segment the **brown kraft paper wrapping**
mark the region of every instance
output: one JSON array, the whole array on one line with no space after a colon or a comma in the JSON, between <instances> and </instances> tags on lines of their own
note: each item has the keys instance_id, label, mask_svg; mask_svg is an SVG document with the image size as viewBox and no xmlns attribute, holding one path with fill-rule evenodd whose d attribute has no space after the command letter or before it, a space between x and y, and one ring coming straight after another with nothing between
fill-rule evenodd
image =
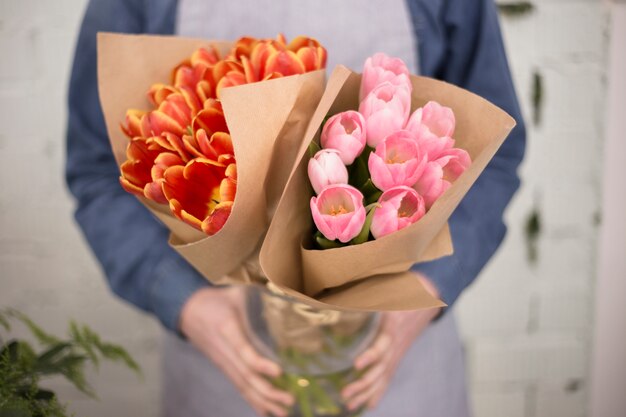
<instances>
[{"instance_id":1,"label":"brown kraft paper wrapping","mask_svg":"<svg viewBox=\"0 0 626 417\"><path fill-rule=\"evenodd\" d=\"M309 203L312 193L307 176L308 146L311 140L318 140L325 115L358 108L358 96L361 76L340 65L332 74L320 102L298 151L299 163L291 175L260 252L260 264L267 278L285 293L318 307L364 310L399 310L429 308L446 305L425 291L414 274L407 271L413 264L450 255L453 251L447 220L515 125L515 121L502 110L475 94L447 83L424 77L413 76L412 111L433 100L453 109L456 117L455 145L468 151L472 159L472 164L435 203L425 216L413 225L383 238L362 244L327 250L311 250L312 221Z\"/></svg>"},{"instance_id":2,"label":"brown kraft paper wrapping","mask_svg":"<svg viewBox=\"0 0 626 417\"><path fill-rule=\"evenodd\" d=\"M323 70L309 73L224 89L221 100L233 143L237 162L238 179L237 192L231 215L221 231L210 237L174 217L168 207L140 198L143 204L171 230L170 244L207 279L214 283L250 282L259 246L290 173L299 157L297 153L310 119L324 90L325 74ZM124 120L127 108L149 109L146 93L153 83L168 82L172 68L202 46L213 45L225 56L232 43L163 36L98 33L98 78L100 99L112 148L119 166L125 159L125 151L129 141L120 128L120 122Z\"/></svg>"}]
</instances>

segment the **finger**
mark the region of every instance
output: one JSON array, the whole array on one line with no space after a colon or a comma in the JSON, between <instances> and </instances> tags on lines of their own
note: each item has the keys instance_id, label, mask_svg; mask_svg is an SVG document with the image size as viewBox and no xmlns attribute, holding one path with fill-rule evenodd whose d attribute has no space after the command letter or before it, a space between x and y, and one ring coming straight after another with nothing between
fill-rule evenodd
<instances>
[{"instance_id":1,"label":"finger","mask_svg":"<svg viewBox=\"0 0 626 417\"><path fill-rule=\"evenodd\" d=\"M288 407L292 406L295 400L293 396L287 392L279 390L266 380L253 373L249 373L246 377L248 382L252 389L259 393L262 397L271 401L281 403Z\"/></svg>"},{"instance_id":2,"label":"finger","mask_svg":"<svg viewBox=\"0 0 626 417\"><path fill-rule=\"evenodd\" d=\"M362 377L346 386L341 393L343 399L347 401L361 392L366 390L382 377L388 367L388 359L377 363L368 370Z\"/></svg>"},{"instance_id":3,"label":"finger","mask_svg":"<svg viewBox=\"0 0 626 417\"><path fill-rule=\"evenodd\" d=\"M279 417L287 414L281 404L288 406L292 405L294 401L293 397L289 394L274 388L271 384L252 372L234 353L231 348L227 344L223 342L215 349L219 351L218 362L216 362L220 368L231 380L243 396L257 412L264 411L260 414L265 415L269 411Z\"/></svg>"},{"instance_id":4,"label":"finger","mask_svg":"<svg viewBox=\"0 0 626 417\"><path fill-rule=\"evenodd\" d=\"M375 409L378 405L383 397L384 394L386 390L380 390L376 392L375 392L367 404L368 409Z\"/></svg>"},{"instance_id":5,"label":"finger","mask_svg":"<svg viewBox=\"0 0 626 417\"><path fill-rule=\"evenodd\" d=\"M378 361L389 348L391 344L391 339L389 335L385 333L381 333L377 338L371 347L364 352L356 358L354 365L357 370L363 369L375 362Z\"/></svg>"},{"instance_id":6,"label":"finger","mask_svg":"<svg viewBox=\"0 0 626 417\"><path fill-rule=\"evenodd\" d=\"M357 409L368 403L371 399L377 396L382 396L386 390L388 385L389 378L385 374L385 376L377 380L365 390L358 394L352 399L347 403L347 408L352 411Z\"/></svg>"},{"instance_id":7,"label":"finger","mask_svg":"<svg viewBox=\"0 0 626 417\"><path fill-rule=\"evenodd\" d=\"M241 373L246 385L251 386L253 390L260 393L263 398L270 401L277 402L290 406L294 403L295 399L290 393L277 389L264 379L258 376L265 368L259 367L258 361L264 360L270 364L277 367L277 365L257 354L245 338L238 325L235 321L235 325L227 324L223 327L225 334L226 342L229 346L225 350L224 355L228 357L229 361ZM280 368L278 368L278 374L280 374ZM235 343L239 343L238 347Z\"/></svg>"},{"instance_id":8,"label":"finger","mask_svg":"<svg viewBox=\"0 0 626 417\"><path fill-rule=\"evenodd\" d=\"M287 417L288 415L288 410L278 404L269 402L264 399L258 392L253 389L249 389L242 392L244 399L248 402L258 415L264 416Z\"/></svg>"},{"instance_id":9,"label":"finger","mask_svg":"<svg viewBox=\"0 0 626 417\"><path fill-rule=\"evenodd\" d=\"M250 344L243 332L239 323L235 321L230 321L222 326L220 330L230 345L238 354L247 366L259 373L267 375L271 377L277 377L282 373L281 369L277 364L258 354Z\"/></svg>"}]
</instances>

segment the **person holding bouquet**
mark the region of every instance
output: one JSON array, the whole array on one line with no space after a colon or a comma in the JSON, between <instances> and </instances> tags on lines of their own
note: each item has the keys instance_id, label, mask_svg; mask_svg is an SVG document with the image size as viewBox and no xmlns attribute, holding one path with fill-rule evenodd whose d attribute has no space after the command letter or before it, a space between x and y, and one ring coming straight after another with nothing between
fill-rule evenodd
<instances>
[{"instance_id":1,"label":"person holding bouquet","mask_svg":"<svg viewBox=\"0 0 626 417\"><path fill-rule=\"evenodd\" d=\"M516 171L524 153L525 133L500 34L495 5L492 0L391 0L379 5L358 0L327 1L245 0L151 0L90 0L78 40L70 86L67 143L67 183L78 204L76 218L106 274L113 291L127 301L157 316L167 330L164 357L164 414L168 416L219 416L288 415L284 408L294 402L292 396L272 386L265 378L278 375L282 370L253 349L241 326L242 292L237 288L213 288L167 244L168 232L118 183L119 171L112 155L98 99L96 65L96 32L101 31L133 33L176 34L189 37L234 39L244 35L271 37L282 31L289 37L304 34L317 38L328 50L330 69L339 61L357 70L368 56L380 51L403 58L411 72L448 81L486 98L512 115L518 124L449 221L455 249L454 255L416 266L412 269L427 288L452 306L464 289L474 280L504 238L503 212L520 183ZM355 361L355 367L364 371L362 378L345 388L342 394L350 410L368 406L373 409L364 415L407 416L469 416L462 350L451 307L438 310L384 313L381 330L375 342Z\"/></svg>"}]
</instances>

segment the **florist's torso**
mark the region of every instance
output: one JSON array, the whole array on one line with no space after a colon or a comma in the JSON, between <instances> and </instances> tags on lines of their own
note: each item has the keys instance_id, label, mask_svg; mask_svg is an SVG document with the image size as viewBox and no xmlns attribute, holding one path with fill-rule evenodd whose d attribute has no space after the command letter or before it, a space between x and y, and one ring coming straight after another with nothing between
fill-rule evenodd
<instances>
[{"instance_id":1,"label":"florist's torso","mask_svg":"<svg viewBox=\"0 0 626 417\"><path fill-rule=\"evenodd\" d=\"M182 36L199 38L231 40L246 35L262 38L273 38L281 31L289 40L299 35L306 35L317 39L329 50L327 67L330 72L339 63L359 71L367 57L381 51L404 60L412 74L418 73L417 41L405 0L387 0L383 3L358 0L254 0L179 0L176 24L176 33ZM367 40L363 39L363 33L369 34Z\"/></svg>"}]
</instances>

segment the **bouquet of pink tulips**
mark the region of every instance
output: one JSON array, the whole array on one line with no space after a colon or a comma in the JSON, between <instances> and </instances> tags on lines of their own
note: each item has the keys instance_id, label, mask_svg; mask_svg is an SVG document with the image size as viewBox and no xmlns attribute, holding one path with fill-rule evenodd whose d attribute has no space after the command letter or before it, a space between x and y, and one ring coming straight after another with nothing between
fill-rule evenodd
<instances>
[{"instance_id":1,"label":"bouquet of pink tulips","mask_svg":"<svg viewBox=\"0 0 626 417\"><path fill-rule=\"evenodd\" d=\"M447 221L515 124L513 119L491 103L465 90L437 80L411 75L403 61L378 53L366 61L362 76L340 66L334 69L298 151L299 162L292 171L260 250L260 264L269 281L286 293L314 306L357 310L397 310L427 308L445 305L425 291L410 269L413 264L451 255L453 248Z\"/></svg>"},{"instance_id":2,"label":"bouquet of pink tulips","mask_svg":"<svg viewBox=\"0 0 626 417\"><path fill-rule=\"evenodd\" d=\"M308 173L311 184L317 196L310 199L312 217L318 231L315 236L316 243L321 249L341 247L346 244L361 244L372 238L378 239L409 226L422 218L433 204L470 165L471 159L466 150L455 147L454 138L455 118L452 110L432 100L410 114L412 85L407 67L402 60L379 53L368 59L365 64L360 89L361 100L358 111L348 110L334 115L327 120L322 129L320 141L322 149L316 152L308 164Z\"/></svg>"}]
</instances>

